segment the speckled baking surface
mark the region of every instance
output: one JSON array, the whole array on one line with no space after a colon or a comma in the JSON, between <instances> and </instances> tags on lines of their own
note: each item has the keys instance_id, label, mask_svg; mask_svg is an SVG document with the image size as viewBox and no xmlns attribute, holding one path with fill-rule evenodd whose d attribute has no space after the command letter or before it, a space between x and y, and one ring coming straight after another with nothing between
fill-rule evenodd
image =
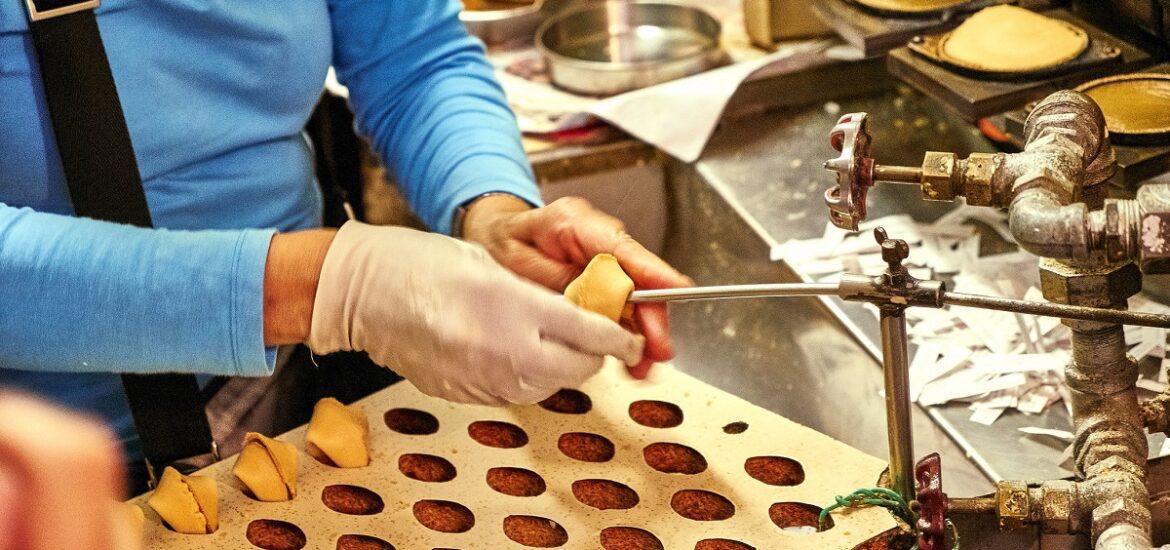
<instances>
[{"instance_id":1,"label":"speckled baking surface","mask_svg":"<svg viewBox=\"0 0 1170 550\"><path fill-rule=\"evenodd\" d=\"M502 526L507 515L529 515L556 521L569 534L561 548L587 549L602 548L599 534L605 527L635 526L655 534L666 549L693 549L700 539L719 538L740 541L761 550L792 549L849 549L895 524L880 508L833 512L834 528L809 535L781 530L770 520L769 509L774 503L795 502L826 506L835 496L873 485L884 466L883 462L663 365L654 370L649 381L632 382L618 365L609 365L580 389L592 399L592 409L583 414L560 414L538 406L498 408L458 405L426 396L404 382L359 401L371 427L371 466L358 469L339 469L321 464L304 453L304 426L279 437L301 448L298 497L287 503L264 503L247 498L230 472L234 456L201 471L217 479L220 495L220 529L211 535L181 535L168 530L145 503L145 495L133 500L146 510L145 549L255 549L245 535L249 522L264 518L291 522L304 531L309 549L334 549L343 534L372 535L402 550L444 548L496 550L528 548L506 537ZM421 525L412 512L413 503L426 499L460 502L474 513L475 525L464 533L439 533ZM570 484L585 478L620 482L637 492L640 502L631 509L598 510L576 500ZM735 504L734 516L723 521L696 521L682 517L671 508L671 496L685 488L715 492ZM642 448L657 442L679 443L704 455L709 467L695 475L661 473L646 464ZM386 504L382 513L365 516L344 515L325 507L321 497L324 487L338 484L356 485L376 492ZM806 479L795 486L771 486L747 475L744 462L757 456L783 456L802 463ZM543 495L518 497L497 493L486 484L486 473L492 467L519 467L538 473L548 485ZM615 443L615 457L606 463L588 463L569 458L558 449L558 438L567 431L600 434ZM446 458L458 472L451 481L431 483L409 479L398 468L398 457L406 453L423 453ZM468 425L477 420L499 420L522 427L530 441L515 449L488 448L469 437ZM675 428L649 428L631 420L628 405L637 400L658 400L676 404L683 412L683 422ZM427 411L439 420L438 432L430 435L404 435L387 427L383 414L394 407ZM744 433L725 433L723 427L736 421L748 424Z\"/></svg>"}]
</instances>

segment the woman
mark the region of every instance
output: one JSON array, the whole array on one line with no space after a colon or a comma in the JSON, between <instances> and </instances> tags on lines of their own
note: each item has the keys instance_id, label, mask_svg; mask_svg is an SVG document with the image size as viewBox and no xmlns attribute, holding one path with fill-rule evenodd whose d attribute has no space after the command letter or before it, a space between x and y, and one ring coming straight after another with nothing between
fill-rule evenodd
<instances>
[{"instance_id":1,"label":"woman","mask_svg":"<svg viewBox=\"0 0 1170 550\"><path fill-rule=\"evenodd\" d=\"M641 287L681 286L690 282L624 234L619 223L577 199L536 208L541 203L511 115L480 46L460 25L456 0L158 0L106 0L96 12L156 230L74 218L21 0L1 0L0 8L0 191L0 385L16 386L98 414L116 430L131 462L143 458L117 372L188 372L248 376L272 374L278 345L303 342L320 354L341 349L363 350L433 395L472 403L530 403L589 376L607 353L644 367L672 355L663 308L641 307L637 317L646 345L599 317L567 307L554 293L517 278L504 269L559 291L594 253L613 252ZM312 173L311 152L302 131L331 64L349 90L358 125L396 176L413 208L431 228L445 234L458 224L461 237L484 248L417 231L348 224L337 233L319 228L321 201Z\"/></svg>"}]
</instances>

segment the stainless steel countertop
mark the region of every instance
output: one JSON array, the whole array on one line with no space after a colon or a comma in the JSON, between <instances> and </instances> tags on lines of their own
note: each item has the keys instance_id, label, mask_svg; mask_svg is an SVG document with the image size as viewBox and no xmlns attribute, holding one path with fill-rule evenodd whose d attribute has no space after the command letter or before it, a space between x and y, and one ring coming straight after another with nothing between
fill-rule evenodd
<instances>
[{"instance_id":1,"label":"stainless steel countertop","mask_svg":"<svg viewBox=\"0 0 1170 550\"><path fill-rule=\"evenodd\" d=\"M840 113L869 111L877 159L884 164L919 165L925 150L946 150L961 154L995 150L975 129L930 99L904 88L867 97L840 100L839 111L830 112L822 105L782 111L726 124L715 133L702 159L692 167L678 163L670 167L674 203L669 208L675 220L665 256L702 284L793 282L801 279L784 262L768 262L770 248L790 239L821 236L828 216L820 196L833 179L820 165L836 153L828 145L828 134ZM677 342L679 369L881 458L887 454L876 317L870 312L832 297L777 300L743 300L671 304L671 315ZM944 459L944 488L954 496L981 494L993 488L975 464L995 479L1044 479L1071 475L1057 466L1064 445L1018 433L1016 427L1028 425L1069 428L1068 417L1061 407L1051 407L1045 415L1006 414L991 428L970 422L966 406L955 405L923 409L916 407L914 420L916 456L939 450ZM880 186L871 192L870 219L903 211L924 222L944 214L953 204L921 202L914 187Z\"/></svg>"}]
</instances>

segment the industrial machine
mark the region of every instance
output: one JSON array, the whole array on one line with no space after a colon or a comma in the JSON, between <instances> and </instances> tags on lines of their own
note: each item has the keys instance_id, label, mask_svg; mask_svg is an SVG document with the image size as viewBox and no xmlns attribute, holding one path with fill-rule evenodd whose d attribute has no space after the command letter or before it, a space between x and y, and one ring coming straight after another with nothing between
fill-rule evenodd
<instances>
[{"instance_id":1,"label":"industrial machine","mask_svg":"<svg viewBox=\"0 0 1170 550\"><path fill-rule=\"evenodd\" d=\"M875 161L869 125L886 123L859 112L841 116L829 139L840 155L824 164L838 180L824 195L832 224L855 231L867 216L867 195L877 183L918 186L923 201L965 200L965 204L1006 210L1011 233L1019 247L1040 257L1041 290L1052 307L1084 308L1080 318L1060 313L1072 334L1071 360L1065 369L1075 433L1073 449L1076 477L1071 480L1001 480L992 496L950 500L941 489L942 462L933 454L914 464L906 407L905 326L897 319L906 306L971 305L980 300L948 293L941 282L914 280L898 263L907 255L903 244L878 234L889 269L875 280L846 276L838 290L844 299L872 299L881 309L892 488L920 505L916 530L919 549L949 548L957 542L945 527L949 516L993 518L1001 531L1032 528L1044 534L1077 535L1052 547L1093 547L1101 550L1151 548L1165 543L1165 526L1154 520L1151 487L1161 484L1164 467L1148 462L1147 434L1170 430L1170 393L1140 402L1137 391L1138 365L1128 354L1122 327L1128 299L1141 291L1143 275L1170 274L1170 184L1145 182L1167 171L1165 134L1150 129L1133 136L1113 114L1104 115L1092 90L1118 82L1166 78L1165 54L1170 8L1165 1L1074 2L1044 11L1045 15L1077 24L1091 37L1083 53L1063 64L1023 74L981 74L947 63L938 48L953 23L920 18L913 20L925 29L888 54L890 72L971 120L990 116L1019 152L975 153L963 158L951 152L926 152L920 167L886 166ZM859 39L859 20L849 21L841 13L861 10L869 18L878 17L861 2L831 1L817 9L847 40L868 47L875 43L876 32ZM1134 118L1151 124L1165 113L1158 107ZM959 19L965 2L935 14ZM1021 311L1020 304L983 302L981 306ZM887 18L885 29L908 25L903 19ZM1111 128L1121 146L1110 143Z\"/></svg>"}]
</instances>

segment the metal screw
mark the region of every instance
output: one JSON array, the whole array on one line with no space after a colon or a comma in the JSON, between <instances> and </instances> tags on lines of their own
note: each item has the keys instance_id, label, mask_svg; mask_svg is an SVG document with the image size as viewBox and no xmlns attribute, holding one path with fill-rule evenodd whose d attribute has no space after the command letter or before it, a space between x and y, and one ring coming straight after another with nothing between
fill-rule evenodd
<instances>
[{"instance_id":1,"label":"metal screw","mask_svg":"<svg viewBox=\"0 0 1170 550\"><path fill-rule=\"evenodd\" d=\"M890 239L884 228L879 227L874 230L875 239L881 247L882 258L892 267L897 267L901 265L901 262L907 258L909 254L909 247L905 240L897 239Z\"/></svg>"}]
</instances>

